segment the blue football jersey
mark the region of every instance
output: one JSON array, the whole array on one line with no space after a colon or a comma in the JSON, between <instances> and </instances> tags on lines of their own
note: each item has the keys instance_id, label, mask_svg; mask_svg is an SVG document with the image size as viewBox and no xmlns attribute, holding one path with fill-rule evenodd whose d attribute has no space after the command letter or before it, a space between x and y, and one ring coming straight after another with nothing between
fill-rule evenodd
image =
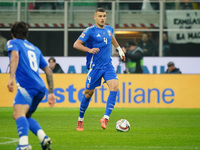
<instances>
[{"instance_id":1,"label":"blue football jersey","mask_svg":"<svg viewBox=\"0 0 200 150\"><path fill-rule=\"evenodd\" d=\"M41 68L41 69L47 66L48 65L43 56L39 48L38 48L28 41L26 40L18 39L14 39L7 42L7 50L9 55L9 59L11 57L10 54L11 51L14 50L18 51L19 55L19 62L15 75L16 82L19 83L20 86L27 89L37 89L40 91L46 91L45 84L39 75L39 68Z\"/></svg>"},{"instance_id":2,"label":"blue football jersey","mask_svg":"<svg viewBox=\"0 0 200 150\"><path fill-rule=\"evenodd\" d=\"M87 60L86 65L88 69L93 68L97 69L101 69L108 65L110 62L111 64L111 42L113 33L113 29L111 26L105 25L105 27L103 28L98 28L95 24L85 29L79 37L78 39L85 43L85 46L91 49L92 48L98 48L101 50L96 54L92 54L87 52Z\"/></svg>"}]
</instances>

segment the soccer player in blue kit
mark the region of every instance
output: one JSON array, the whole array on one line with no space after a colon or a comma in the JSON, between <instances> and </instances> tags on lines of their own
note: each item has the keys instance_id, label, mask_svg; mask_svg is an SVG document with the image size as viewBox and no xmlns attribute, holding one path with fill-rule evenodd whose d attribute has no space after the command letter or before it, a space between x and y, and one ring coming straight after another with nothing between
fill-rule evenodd
<instances>
[{"instance_id":1,"label":"soccer player in blue kit","mask_svg":"<svg viewBox=\"0 0 200 150\"><path fill-rule=\"evenodd\" d=\"M52 72L44 58L40 50L26 39L28 34L28 25L24 22L15 22L11 28L11 34L13 39L7 42L7 50L9 55L10 61L10 76L9 81L7 86L9 91L12 92L14 91L14 80L16 80L17 92L14 101L14 111L13 118L15 119L17 127L17 131L19 136L19 143L16 150L32 150L32 148L28 141L28 135L29 129L39 138L43 150L51 150L51 140L45 133L37 121L30 116L33 114L36 109L38 105L41 101L45 95L46 89L45 84L39 75L39 67L45 72L47 80L49 91L48 98L49 106L53 107L55 103L55 96L53 92L54 89Z\"/></svg>"},{"instance_id":2,"label":"soccer player in blue kit","mask_svg":"<svg viewBox=\"0 0 200 150\"><path fill-rule=\"evenodd\" d=\"M85 88L84 94L81 101L79 115L77 125L77 131L84 131L83 126L84 116L85 112L88 107L91 98L93 94L96 87L101 85L101 80L103 77L107 84L110 92L107 100L107 104L104 116L100 119L101 127L106 130L107 123L109 120L110 115L114 107L118 90L118 80L117 75L111 61L112 61L111 56L111 43L115 46L119 53L121 59L125 60L125 56L121 48L113 35L113 29L111 26L105 25L106 19L106 12L104 8L96 8L94 15L95 24L85 29L79 37L74 44L74 48L82 51L87 52L87 60L86 64L88 71ZM82 44L85 43L85 46Z\"/></svg>"}]
</instances>

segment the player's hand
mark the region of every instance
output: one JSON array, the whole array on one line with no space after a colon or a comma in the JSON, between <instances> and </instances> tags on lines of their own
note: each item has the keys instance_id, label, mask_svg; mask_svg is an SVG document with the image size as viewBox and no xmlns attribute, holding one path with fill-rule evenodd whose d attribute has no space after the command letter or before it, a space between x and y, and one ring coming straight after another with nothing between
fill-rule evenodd
<instances>
[{"instance_id":1,"label":"player's hand","mask_svg":"<svg viewBox=\"0 0 200 150\"><path fill-rule=\"evenodd\" d=\"M7 87L9 91L9 92L13 92L14 90L14 79L12 78L10 78L8 83Z\"/></svg>"},{"instance_id":2,"label":"player's hand","mask_svg":"<svg viewBox=\"0 0 200 150\"><path fill-rule=\"evenodd\" d=\"M87 52L94 54L98 53L100 50L99 48L93 48L91 49Z\"/></svg>"},{"instance_id":3,"label":"player's hand","mask_svg":"<svg viewBox=\"0 0 200 150\"><path fill-rule=\"evenodd\" d=\"M123 51L121 50L117 51L119 52L119 57L120 55L121 60L125 61L125 55Z\"/></svg>"},{"instance_id":4,"label":"player's hand","mask_svg":"<svg viewBox=\"0 0 200 150\"><path fill-rule=\"evenodd\" d=\"M122 47L122 50L125 54L126 52L126 48L124 47Z\"/></svg>"},{"instance_id":5,"label":"player's hand","mask_svg":"<svg viewBox=\"0 0 200 150\"><path fill-rule=\"evenodd\" d=\"M56 101L55 95L53 93L49 93L48 96L48 102L50 107L53 107L55 105Z\"/></svg>"},{"instance_id":6,"label":"player's hand","mask_svg":"<svg viewBox=\"0 0 200 150\"><path fill-rule=\"evenodd\" d=\"M121 59L122 60L125 62L126 58L125 60L125 56L120 57Z\"/></svg>"}]
</instances>

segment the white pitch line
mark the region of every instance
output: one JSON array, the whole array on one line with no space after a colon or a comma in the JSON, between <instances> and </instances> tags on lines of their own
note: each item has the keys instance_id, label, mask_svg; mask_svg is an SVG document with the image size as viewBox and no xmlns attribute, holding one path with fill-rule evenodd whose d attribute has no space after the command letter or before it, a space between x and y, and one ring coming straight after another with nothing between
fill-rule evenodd
<instances>
[{"instance_id":1,"label":"white pitch line","mask_svg":"<svg viewBox=\"0 0 200 150\"><path fill-rule=\"evenodd\" d=\"M19 139L17 138L4 137L0 137L0 139L3 139L8 140L10 141L0 142L0 145L7 144L15 143L19 141Z\"/></svg>"},{"instance_id":2,"label":"white pitch line","mask_svg":"<svg viewBox=\"0 0 200 150\"><path fill-rule=\"evenodd\" d=\"M143 146L110 146L106 145L108 146L100 145L102 146L84 146L83 149L88 147L91 148L95 148L93 149L98 148L109 148L107 147L115 149L116 148L124 149L128 148L137 149L151 150L153 150L151 149L156 150L154 149L159 150L169 149L174 150L172 149L177 150L175 149L184 150L198 150L200 149L199 147L187 146L145 146L147 147ZM64 147L72 149L75 147L72 146L64 146ZM81 146L80 148L82 148Z\"/></svg>"}]
</instances>

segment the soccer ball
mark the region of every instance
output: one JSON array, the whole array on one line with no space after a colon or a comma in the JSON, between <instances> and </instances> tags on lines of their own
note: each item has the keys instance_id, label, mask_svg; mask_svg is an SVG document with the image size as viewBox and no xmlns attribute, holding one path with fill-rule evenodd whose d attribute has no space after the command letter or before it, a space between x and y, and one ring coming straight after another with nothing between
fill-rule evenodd
<instances>
[{"instance_id":1,"label":"soccer ball","mask_svg":"<svg viewBox=\"0 0 200 150\"><path fill-rule=\"evenodd\" d=\"M116 124L116 130L122 132L128 132L130 129L130 123L125 119L121 119L117 121Z\"/></svg>"}]
</instances>

